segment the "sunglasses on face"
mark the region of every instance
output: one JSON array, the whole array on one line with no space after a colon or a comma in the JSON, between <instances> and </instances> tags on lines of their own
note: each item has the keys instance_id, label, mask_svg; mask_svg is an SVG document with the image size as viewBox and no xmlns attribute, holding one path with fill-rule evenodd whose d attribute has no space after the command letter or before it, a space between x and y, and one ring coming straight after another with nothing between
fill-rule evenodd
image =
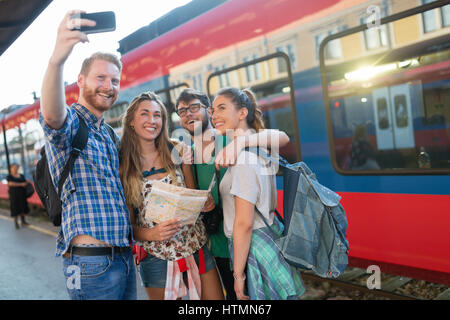
<instances>
[{"instance_id":1,"label":"sunglasses on face","mask_svg":"<svg viewBox=\"0 0 450 320\"><path fill-rule=\"evenodd\" d=\"M198 112L201 107L208 108L200 103L192 103L194 104L190 104L187 108L180 108L176 110L176 113L181 117L186 116L188 109L191 114L194 113Z\"/></svg>"}]
</instances>

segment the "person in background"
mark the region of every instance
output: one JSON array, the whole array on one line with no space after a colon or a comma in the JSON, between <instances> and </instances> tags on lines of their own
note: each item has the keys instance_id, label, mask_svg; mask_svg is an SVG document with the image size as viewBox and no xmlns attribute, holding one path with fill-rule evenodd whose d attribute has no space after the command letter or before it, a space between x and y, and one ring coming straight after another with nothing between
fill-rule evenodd
<instances>
[{"instance_id":1,"label":"person in background","mask_svg":"<svg viewBox=\"0 0 450 320\"><path fill-rule=\"evenodd\" d=\"M183 156L188 148L183 148L183 144L169 139L168 135L167 112L165 106L157 95L151 92L145 92L133 99L128 108L123 119L123 132L120 153L120 174L131 216L135 238L137 242L138 262L142 282L150 300L175 299L184 296L187 292L182 280L187 271L190 299L206 299L223 300L223 295L214 261L206 245L207 237L202 220L198 218L195 224L181 225L177 219L168 220L160 223L156 223L145 218L144 214L153 182L158 181L194 189L195 185L190 165L176 165L172 155L173 147ZM208 211L215 207L211 197L202 210Z\"/></svg>"},{"instance_id":2,"label":"person in background","mask_svg":"<svg viewBox=\"0 0 450 320\"><path fill-rule=\"evenodd\" d=\"M265 147L286 145L289 141L289 137L283 132L276 130L265 130L249 135L238 137L229 145L230 140L224 135L217 135L211 123L211 104L207 94L187 87L178 97L176 103L176 111L179 116L182 127L188 131L193 142L194 157L193 162L194 176L200 190L207 190L210 182L215 172L218 179L212 191L216 206L215 210L203 214L210 241L210 246L212 254L215 258L222 281L226 291L226 300L236 300L233 275L230 269L230 254L228 248L228 242L223 230L222 202L219 193L219 184L226 171L226 167L233 165L242 149L246 147L259 146ZM214 166L221 166L220 171Z\"/></svg>"},{"instance_id":3,"label":"person in background","mask_svg":"<svg viewBox=\"0 0 450 320\"><path fill-rule=\"evenodd\" d=\"M376 151L370 142L368 138L366 125L362 124L355 127L353 140L351 146L351 170L379 170L380 168L376 160Z\"/></svg>"},{"instance_id":4,"label":"person in background","mask_svg":"<svg viewBox=\"0 0 450 320\"><path fill-rule=\"evenodd\" d=\"M24 175L18 173L19 165L14 163L10 165L10 173L6 178L8 182L9 191L10 207L11 216L14 217L15 228L18 229L20 228L18 219L20 216L21 220L22 226L27 226L28 224L25 219L25 215L29 213L30 209L29 209L25 190L25 186L29 183L32 183L27 179L25 179Z\"/></svg>"},{"instance_id":5,"label":"person in background","mask_svg":"<svg viewBox=\"0 0 450 320\"><path fill-rule=\"evenodd\" d=\"M84 121L88 130L88 138L87 145L75 161L73 170L64 183L61 194L62 206L61 226L57 239L56 256L63 256L63 269L70 299L137 300L136 273L131 247L133 243L129 211L126 204L119 175L118 136L104 121L104 113L112 107L119 93L122 63L114 54L99 52L84 60L77 81L80 91L78 101L70 107L66 106L63 77L64 65L72 50L77 43L89 41L85 34L72 28L77 25L86 26L95 26L95 21L75 19L71 16L81 12L73 10L67 13L58 29L56 44L45 73L42 88L40 122L43 128L45 137L45 150L53 183L57 186L63 169L72 150L72 141L80 125L80 121ZM77 274L81 276L78 281L74 281Z\"/></svg>"},{"instance_id":6,"label":"person in background","mask_svg":"<svg viewBox=\"0 0 450 320\"><path fill-rule=\"evenodd\" d=\"M275 170L274 165L250 151L244 150L239 155L234 166L230 167L222 179L219 188L223 203L224 232L229 241L230 253L233 267L234 289L239 300L258 299L272 300L277 299L296 299L305 292L299 273L285 261L275 243L272 233L255 211L259 210L274 231L281 235L283 226L273 214L277 204ZM249 135L253 131L259 132L263 130L262 113L257 105L255 95L249 89L223 88L216 94L213 104L212 122L219 134L225 135L233 142Z\"/></svg>"}]
</instances>

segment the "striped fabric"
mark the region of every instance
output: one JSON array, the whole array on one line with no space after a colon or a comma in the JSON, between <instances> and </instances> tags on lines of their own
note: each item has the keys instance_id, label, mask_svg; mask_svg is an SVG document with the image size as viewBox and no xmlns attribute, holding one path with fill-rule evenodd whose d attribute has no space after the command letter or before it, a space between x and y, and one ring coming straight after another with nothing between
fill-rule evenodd
<instances>
[{"instance_id":1,"label":"striped fabric","mask_svg":"<svg viewBox=\"0 0 450 320\"><path fill-rule=\"evenodd\" d=\"M247 268L246 272L247 280L248 294L251 300L279 300L298 299L305 291L300 275L298 270L288 264L285 260L274 242L272 234L269 229L266 227L253 230L247 263ZM277 233L281 234L284 226L275 218L272 227ZM233 258L233 252L232 239L229 240L231 257Z\"/></svg>"},{"instance_id":2,"label":"striped fabric","mask_svg":"<svg viewBox=\"0 0 450 320\"><path fill-rule=\"evenodd\" d=\"M176 261L167 261L167 272L165 290L165 300L175 300L179 298L187 296L187 289L185 284L183 280L182 270L180 270L180 264ZM188 279L189 296L190 300L200 300L201 294L201 282L198 268L193 256L191 256L184 258L186 264L186 268Z\"/></svg>"}]
</instances>

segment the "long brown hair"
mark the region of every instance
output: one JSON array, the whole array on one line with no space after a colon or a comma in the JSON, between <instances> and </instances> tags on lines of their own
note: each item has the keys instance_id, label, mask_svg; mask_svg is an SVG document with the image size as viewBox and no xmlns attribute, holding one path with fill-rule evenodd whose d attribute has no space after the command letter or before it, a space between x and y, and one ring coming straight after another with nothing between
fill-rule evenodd
<instances>
[{"instance_id":1,"label":"long brown hair","mask_svg":"<svg viewBox=\"0 0 450 320\"><path fill-rule=\"evenodd\" d=\"M248 114L246 119L248 126L258 132L265 128L264 123L262 119L262 112L259 107L257 103L255 95L249 88L241 90L233 87L228 87L220 90L215 96L225 96L231 99L234 105L239 109L244 108L248 108Z\"/></svg>"},{"instance_id":2,"label":"long brown hair","mask_svg":"<svg viewBox=\"0 0 450 320\"><path fill-rule=\"evenodd\" d=\"M159 155L163 167L171 176L174 181L176 166L172 160L171 153L169 146L177 146L178 142L169 139L168 128L168 114L164 105L159 96L152 92L145 92L134 98L127 109L124 117L122 121L123 132L119 152L120 161L119 170L120 176L124 190L126 200L128 205L136 208L140 206L143 200L142 195L142 171L141 156L142 152L138 137L131 125L139 106L142 101L154 101L161 107L162 121L162 126L161 131L155 142L155 146Z\"/></svg>"}]
</instances>

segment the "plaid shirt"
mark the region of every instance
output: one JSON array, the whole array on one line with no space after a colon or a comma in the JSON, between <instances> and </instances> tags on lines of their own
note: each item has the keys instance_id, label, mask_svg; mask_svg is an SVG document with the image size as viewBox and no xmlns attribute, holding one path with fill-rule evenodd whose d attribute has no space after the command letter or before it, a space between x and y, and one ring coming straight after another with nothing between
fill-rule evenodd
<instances>
[{"instance_id":1,"label":"plaid shirt","mask_svg":"<svg viewBox=\"0 0 450 320\"><path fill-rule=\"evenodd\" d=\"M114 246L130 246L132 237L132 231L122 185L119 176L119 163L117 149L102 119L98 130L97 125L98 119L83 106L75 103L70 108L66 107L67 111L67 117L62 128L58 130L54 130L47 126L41 113L39 120L44 130L45 138L45 149L53 182L56 187L63 169L69 157L72 140L78 130L79 124L78 112L86 122L89 132L89 137L86 147L76 160L72 173L68 177L63 186L61 195L62 205L62 221L57 240L56 256L60 256L66 252L71 241L75 236L85 234Z\"/></svg>"}]
</instances>

